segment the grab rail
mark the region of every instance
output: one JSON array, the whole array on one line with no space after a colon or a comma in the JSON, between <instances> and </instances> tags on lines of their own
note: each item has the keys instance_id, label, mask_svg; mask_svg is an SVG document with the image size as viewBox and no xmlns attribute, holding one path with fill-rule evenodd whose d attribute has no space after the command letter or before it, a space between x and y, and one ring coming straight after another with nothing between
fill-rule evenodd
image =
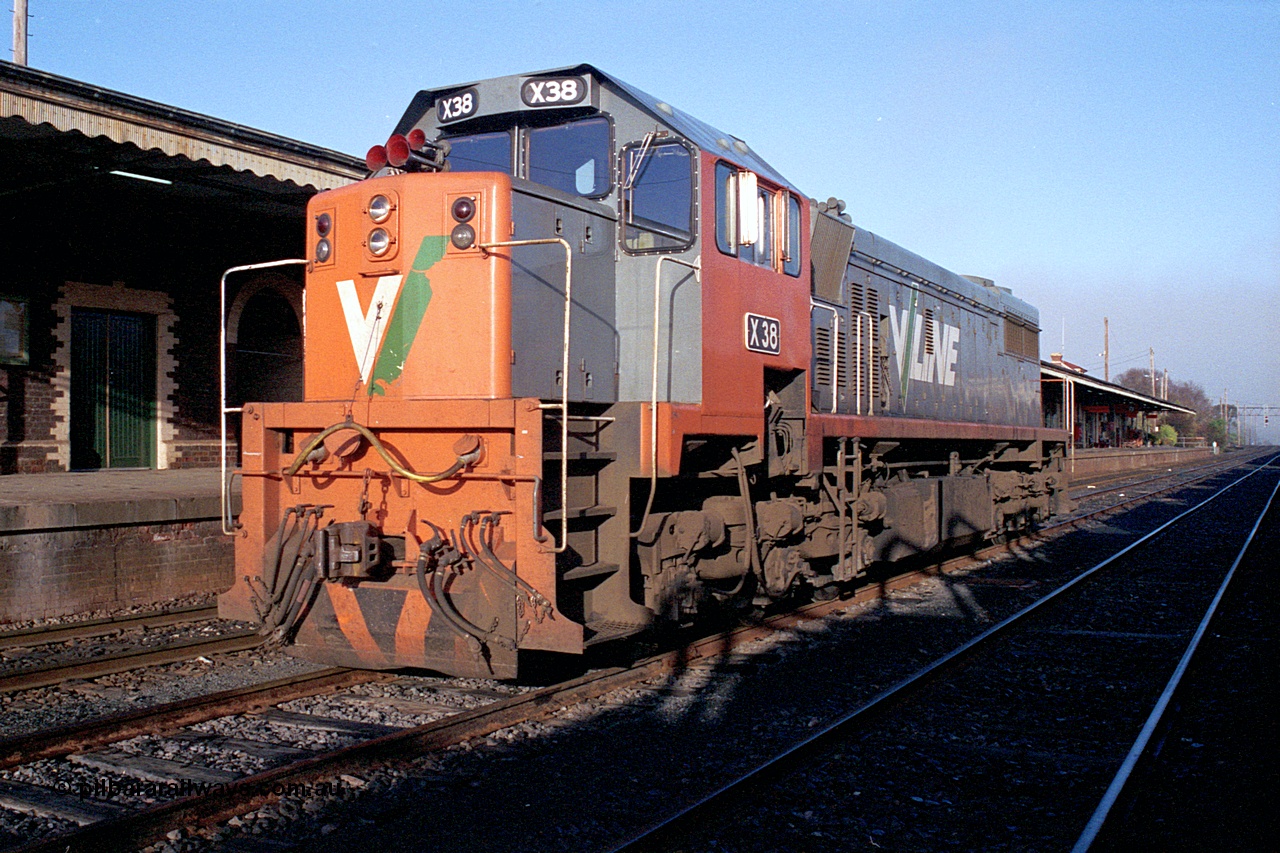
<instances>
[{"instance_id":1,"label":"grab rail","mask_svg":"<svg viewBox=\"0 0 1280 853\"><path fill-rule=\"evenodd\" d=\"M302 259L288 259L261 263L237 266L228 269L223 273L220 283L220 485L221 522L223 535L235 535L234 521L231 516L230 483L227 467L227 415L243 412L243 407L228 408L227 403L227 323L226 282L229 275L233 273L295 265L307 265L309 261Z\"/></svg>"},{"instance_id":2,"label":"grab rail","mask_svg":"<svg viewBox=\"0 0 1280 853\"><path fill-rule=\"evenodd\" d=\"M668 262L684 266L694 271L695 280L701 283L701 272L700 261L689 262L670 256L664 256L659 258L655 266L651 392L650 403L650 490L639 528L629 534L631 539L638 537L643 530L651 511L656 491L657 479L657 415L660 338L661 277L662 263Z\"/></svg>"},{"instance_id":3,"label":"grab rail","mask_svg":"<svg viewBox=\"0 0 1280 853\"><path fill-rule=\"evenodd\" d=\"M557 237L482 243L478 247L488 253L489 249L538 245L559 244L564 247L566 253L565 304L563 325L562 378L561 403L539 405L540 409L559 408L561 412L561 475L560 479L562 512L560 544L549 551L558 555L567 549L568 508L566 504L567 498L567 464L569 373L570 329L572 282L572 247L565 239ZM539 532L538 541L546 541Z\"/></svg>"}]
</instances>

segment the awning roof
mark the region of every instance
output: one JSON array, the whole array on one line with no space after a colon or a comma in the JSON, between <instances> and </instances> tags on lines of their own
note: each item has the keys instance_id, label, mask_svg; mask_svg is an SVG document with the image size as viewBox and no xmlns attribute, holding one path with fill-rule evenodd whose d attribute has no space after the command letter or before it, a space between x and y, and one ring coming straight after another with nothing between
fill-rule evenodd
<instances>
[{"instance_id":1,"label":"awning roof","mask_svg":"<svg viewBox=\"0 0 1280 853\"><path fill-rule=\"evenodd\" d=\"M228 122L24 67L0 61L0 119L20 119L35 127L46 125L62 132L76 132L91 140L100 138L185 160L321 190L342 186L365 176L364 162L349 155Z\"/></svg>"},{"instance_id":2,"label":"awning roof","mask_svg":"<svg viewBox=\"0 0 1280 853\"><path fill-rule=\"evenodd\" d=\"M1142 409L1196 414L1195 410L1133 391L1124 387L1100 380L1042 361L1041 366L1042 378L1050 378L1058 380L1068 380L1078 385L1138 403Z\"/></svg>"}]
</instances>

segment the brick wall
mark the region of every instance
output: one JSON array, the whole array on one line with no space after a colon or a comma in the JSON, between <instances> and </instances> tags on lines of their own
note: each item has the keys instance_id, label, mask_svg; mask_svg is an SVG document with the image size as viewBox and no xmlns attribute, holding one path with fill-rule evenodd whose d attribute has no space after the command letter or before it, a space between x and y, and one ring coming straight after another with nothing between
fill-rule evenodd
<instances>
[{"instance_id":1,"label":"brick wall","mask_svg":"<svg viewBox=\"0 0 1280 853\"><path fill-rule=\"evenodd\" d=\"M7 533L0 536L0 623L102 609L115 609L203 592L220 592L230 586L234 575L233 539L222 535L218 520Z\"/></svg>"}]
</instances>

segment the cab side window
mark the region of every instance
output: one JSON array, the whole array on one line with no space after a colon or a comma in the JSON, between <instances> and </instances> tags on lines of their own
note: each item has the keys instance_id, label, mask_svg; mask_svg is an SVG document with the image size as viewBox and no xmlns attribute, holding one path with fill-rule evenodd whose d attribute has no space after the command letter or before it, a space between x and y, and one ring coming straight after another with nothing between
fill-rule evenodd
<instances>
[{"instance_id":1,"label":"cab side window","mask_svg":"<svg viewBox=\"0 0 1280 853\"><path fill-rule=\"evenodd\" d=\"M627 251L638 253L681 249L693 244L693 159L688 149L679 142L651 144L647 149L642 145L629 146L625 149L623 174L628 176L623 188L623 206L625 214L623 245Z\"/></svg>"},{"instance_id":2,"label":"cab side window","mask_svg":"<svg viewBox=\"0 0 1280 853\"><path fill-rule=\"evenodd\" d=\"M735 256L745 262L776 270L776 253L781 250L782 270L793 278L800 275L800 243L801 233L800 204L797 198L786 192L758 189L755 201L756 205L757 239L753 243L738 245L738 170L730 164L722 161L715 165L715 218L717 247L722 253ZM777 243L778 229L785 231L781 236L785 243ZM780 200L786 204L785 209L778 204Z\"/></svg>"},{"instance_id":3,"label":"cab side window","mask_svg":"<svg viewBox=\"0 0 1280 853\"><path fill-rule=\"evenodd\" d=\"M787 233L786 238L787 254L784 261L783 269L786 274L793 277L799 277L801 266L801 210L799 200L793 195L787 194L787 215Z\"/></svg>"},{"instance_id":4,"label":"cab side window","mask_svg":"<svg viewBox=\"0 0 1280 853\"><path fill-rule=\"evenodd\" d=\"M774 235L773 216L776 194L766 190L760 190L757 199L757 211L759 226L758 241L752 246L743 246L740 257L762 267L773 268Z\"/></svg>"}]
</instances>

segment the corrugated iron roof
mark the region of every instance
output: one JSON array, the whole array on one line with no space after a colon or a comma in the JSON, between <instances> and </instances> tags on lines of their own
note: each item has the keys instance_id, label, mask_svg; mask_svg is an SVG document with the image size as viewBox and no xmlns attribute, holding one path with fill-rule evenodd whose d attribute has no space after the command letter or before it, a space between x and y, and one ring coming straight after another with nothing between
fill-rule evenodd
<instances>
[{"instance_id":1,"label":"corrugated iron roof","mask_svg":"<svg viewBox=\"0 0 1280 853\"><path fill-rule=\"evenodd\" d=\"M255 129L6 62L0 61L0 117L18 117L33 125L46 124L62 132L78 132L90 137L101 137L174 156L323 190L343 186L366 175L362 159Z\"/></svg>"},{"instance_id":2,"label":"corrugated iron roof","mask_svg":"<svg viewBox=\"0 0 1280 853\"><path fill-rule=\"evenodd\" d=\"M1040 361L1042 378L1049 377L1055 380L1067 380L1092 389L1139 403L1145 408L1196 415L1196 410L1166 400L1162 400L1109 382L1084 375L1050 362Z\"/></svg>"}]
</instances>

